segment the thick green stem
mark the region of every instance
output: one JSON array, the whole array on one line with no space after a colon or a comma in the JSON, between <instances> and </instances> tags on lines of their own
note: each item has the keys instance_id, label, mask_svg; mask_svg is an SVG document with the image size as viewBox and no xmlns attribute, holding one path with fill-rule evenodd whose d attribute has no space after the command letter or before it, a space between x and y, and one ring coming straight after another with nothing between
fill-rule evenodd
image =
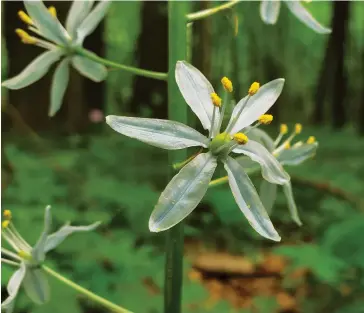
<instances>
[{"instance_id":1,"label":"thick green stem","mask_svg":"<svg viewBox=\"0 0 364 313\"><path fill-rule=\"evenodd\" d=\"M85 49L81 48L77 48L76 51L77 54L87 58L103 65L119 69L132 73L136 75L142 76L159 80L167 80L168 75L167 73L157 72L141 69L113 62L109 60L102 58L91 52Z\"/></svg>"},{"instance_id":2,"label":"thick green stem","mask_svg":"<svg viewBox=\"0 0 364 313\"><path fill-rule=\"evenodd\" d=\"M233 0L228 2L210 9L208 9L189 14L187 16L187 21L190 22L200 20L202 19L213 15L224 10L229 9L241 1L242 0Z\"/></svg>"},{"instance_id":3,"label":"thick green stem","mask_svg":"<svg viewBox=\"0 0 364 313\"><path fill-rule=\"evenodd\" d=\"M168 99L168 115L169 119L181 122L187 124L187 106L179 90L175 80L175 67L177 61L186 59L187 44L186 23L186 16L188 12L189 2L175 1L168 1L168 30L169 52ZM181 313L181 299L183 275L183 255L184 243L183 224L182 222L167 230L165 279L164 300L164 313ZM187 154L185 150L178 151L169 151L169 163L173 164L186 158ZM172 170L170 176L174 175Z\"/></svg>"},{"instance_id":4,"label":"thick green stem","mask_svg":"<svg viewBox=\"0 0 364 313\"><path fill-rule=\"evenodd\" d=\"M69 287L70 287L86 297L87 298L93 301L113 312L120 313L132 313L132 312L117 305L111 302L106 299L101 297L82 287L58 273L54 271L50 268L44 265L43 264L42 268L46 273L52 276Z\"/></svg>"}]
</instances>

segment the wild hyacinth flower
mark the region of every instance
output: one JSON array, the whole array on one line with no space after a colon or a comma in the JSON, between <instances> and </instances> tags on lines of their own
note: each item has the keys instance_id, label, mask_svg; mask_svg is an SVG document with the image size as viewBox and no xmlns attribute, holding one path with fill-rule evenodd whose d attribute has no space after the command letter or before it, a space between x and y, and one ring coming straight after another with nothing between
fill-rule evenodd
<instances>
[{"instance_id":1,"label":"wild hyacinth flower","mask_svg":"<svg viewBox=\"0 0 364 313\"><path fill-rule=\"evenodd\" d=\"M267 24L275 24L277 21L280 9L281 3L283 1L291 12L294 15L302 22L307 26L316 32L322 34L326 34L331 33L331 29L327 28L323 26L317 21L315 19L307 9L297 0L291 1L293 0L262 0L260 7L260 14L263 21Z\"/></svg>"},{"instance_id":2,"label":"wild hyacinth flower","mask_svg":"<svg viewBox=\"0 0 364 313\"><path fill-rule=\"evenodd\" d=\"M53 64L63 58L57 67L52 80L49 115L52 116L60 109L69 79L69 66L71 65L82 75L96 82L100 82L106 78L107 74L106 67L89 59L75 54L75 49L81 47L86 36L92 33L105 15L111 2L103 0L92 9L94 1L73 1L66 22L65 29L58 20L56 15L56 11L54 7L47 9L41 1L23 1L29 17L23 10L18 12L19 18L28 25L28 29L37 36L34 36L21 29L16 29L16 32L24 44L30 44L38 46L47 50L30 63L20 74L3 82L2 85L7 88L17 90L28 86L34 83L43 77L49 70Z\"/></svg>"},{"instance_id":3,"label":"wild hyacinth flower","mask_svg":"<svg viewBox=\"0 0 364 313\"><path fill-rule=\"evenodd\" d=\"M98 222L88 226L73 226L66 224L54 233L50 234L51 226L51 217L50 206L47 206L45 210L44 228L43 231L34 247L31 247L27 242L18 232L12 222L12 215L10 210L4 210L4 219L2 223L2 237L14 251L14 252L2 247L1 252L2 256L1 261L19 267L11 277L7 285L8 297L1 305L1 309L5 310L6 313L10 313L13 311L15 300L21 285L30 299L37 304L43 304L49 300L50 293L47 278L41 267L42 264L45 260L46 253L54 249L66 239L71 233L90 231L94 230L100 223ZM7 257L10 259L3 258Z\"/></svg>"},{"instance_id":4,"label":"wild hyacinth flower","mask_svg":"<svg viewBox=\"0 0 364 313\"><path fill-rule=\"evenodd\" d=\"M318 146L315 137L311 136L308 138L306 142L299 141L293 144L291 144L296 135L301 133L302 129L302 124L296 124L293 131L286 140L281 141L288 132L288 128L286 124L282 124L280 128L279 136L274 140L265 132L259 129L253 129L249 134L251 138L253 138L265 146L276 158L282 166L293 166L298 165L313 157L316 153ZM264 180L263 180L260 187L260 196L266 210L270 213L275 201L277 192L277 185ZM303 225L299 217L297 206L295 202L290 181L289 181L282 185L292 219L299 225ZM253 162L249 159L245 157L240 157L236 159L243 167L253 169L258 167L257 163Z\"/></svg>"},{"instance_id":5,"label":"wild hyacinth flower","mask_svg":"<svg viewBox=\"0 0 364 313\"><path fill-rule=\"evenodd\" d=\"M190 127L176 121L118 116L107 116L106 120L110 127L122 134L163 149L173 150L196 146L200 146L208 150L199 154L183 167L178 174L174 176L161 195L150 217L149 226L150 231L157 232L169 229L189 215L196 207L202 199L208 188L209 183L216 169L218 162L222 162L228 174L230 186L237 204L246 217L253 228L261 235L272 240L279 241L280 237L274 228L254 187L248 176L238 162L230 156L230 152L247 155L261 165L263 177L272 183L279 184L284 184L289 181L289 176L278 162L264 146L257 142L249 139L243 132L247 127L256 122L255 126L272 121L272 116L263 114L275 103L283 88L284 79L276 79L260 87L255 81L250 88L247 96L240 100L234 109L229 123L225 131L220 132L224 109L226 105L215 92L212 86L203 74L196 68L184 61L178 61L176 67L175 76L179 88L185 100L209 134L205 136ZM227 92L232 92L232 82L225 76L222 81L224 87Z\"/></svg>"}]
</instances>

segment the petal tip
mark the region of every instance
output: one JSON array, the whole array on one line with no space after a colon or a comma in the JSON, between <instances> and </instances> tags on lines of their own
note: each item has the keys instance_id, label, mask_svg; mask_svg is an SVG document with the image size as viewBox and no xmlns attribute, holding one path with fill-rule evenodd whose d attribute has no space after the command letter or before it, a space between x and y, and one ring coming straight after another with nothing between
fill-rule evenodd
<instances>
[{"instance_id":1,"label":"petal tip","mask_svg":"<svg viewBox=\"0 0 364 313\"><path fill-rule=\"evenodd\" d=\"M161 231L161 229L159 229L155 223L151 218L149 221L149 228L150 232L152 232L156 233Z\"/></svg>"}]
</instances>

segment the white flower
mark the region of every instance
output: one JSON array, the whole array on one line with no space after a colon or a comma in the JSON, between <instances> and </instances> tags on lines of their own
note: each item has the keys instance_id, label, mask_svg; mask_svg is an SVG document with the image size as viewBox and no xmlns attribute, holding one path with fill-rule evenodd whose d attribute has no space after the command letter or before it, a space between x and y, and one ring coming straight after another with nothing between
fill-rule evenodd
<instances>
[{"instance_id":1,"label":"white flower","mask_svg":"<svg viewBox=\"0 0 364 313\"><path fill-rule=\"evenodd\" d=\"M331 33L331 29L327 28L323 26L318 22L317 22L307 9L297 0L282 0L286 4L288 8L291 12L293 14L302 22L307 26L313 30L318 33L325 34ZM260 6L260 14L263 21L267 24L276 24L280 10L281 0L263 0Z\"/></svg>"},{"instance_id":2,"label":"white flower","mask_svg":"<svg viewBox=\"0 0 364 313\"><path fill-rule=\"evenodd\" d=\"M162 193L149 221L149 229L154 232L162 231L170 228L185 218L194 210L205 194L219 160L223 163L229 177L229 182L235 199L239 207L255 230L263 236L273 240L279 241L280 237L274 228L254 187L248 176L236 160L229 156L231 152L247 155L256 161L261 165L263 177L274 184L283 184L289 181L289 177L282 167L266 148L258 142L248 139L246 135L241 132L261 117L275 102L283 89L284 79L276 79L264 85L260 88L258 83L253 84L248 95L239 102L234 109L229 124L224 132L220 133L221 122L226 104L222 105L222 112L220 112L221 100L216 94L212 86L202 73L187 62L179 61L176 66L176 81L185 100L192 110L197 116L205 129L209 131L209 135L205 136L190 127L175 121L155 119L117 116L107 116L106 121L115 131L157 147L173 150L196 146L200 146L210 151L199 154L175 175ZM227 89L232 89L232 86L225 85Z\"/></svg>"},{"instance_id":3,"label":"white flower","mask_svg":"<svg viewBox=\"0 0 364 313\"><path fill-rule=\"evenodd\" d=\"M111 3L108 1L102 1L92 9L94 1L74 1L70 9L66 22L66 28L63 27L56 17L56 12L54 7L47 9L41 1L29 1L23 1L29 17L24 11L19 11L19 18L28 25L28 29L34 33L37 37L30 35L22 29L17 29L16 32L24 44L33 44L48 50L40 55L35 59L18 75L3 82L1 86L16 90L26 87L34 83L43 77L54 63L64 57L57 67L54 74L51 87L51 102L49 111L49 115L52 116L60 109L69 79L69 69L70 63L82 75L98 83L107 77L107 70L104 66L85 57L79 56L74 54L75 49L81 47L86 36L93 32L105 15Z\"/></svg>"},{"instance_id":4,"label":"white flower","mask_svg":"<svg viewBox=\"0 0 364 313\"><path fill-rule=\"evenodd\" d=\"M282 123L280 132L275 141L265 132L259 129L252 129L249 134L250 138L253 138L265 146L276 158L281 165L296 166L313 157L316 153L318 147L318 143L313 136L310 136L306 142L299 141L292 145L291 144L294 137L301 132L302 127L301 124L296 124L294 130L288 138L281 143L282 140L289 130L286 125ZM264 180L263 180L260 186L260 191L259 193L266 210L270 213L275 201L277 192L277 185ZM297 206L295 202L290 181L289 181L282 185L285 196L287 201L290 214L292 218L298 225L302 225L298 212ZM253 170L257 167L256 163L245 157L240 157L236 159L242 166Z\"/></svg>"},{"instance_id":5,"label":"white flower","mask_svg":"<svg viewBox=\"0 0 364 313\"><path fill-rule=\"evenodd\" d=\"M50 297L48 280L41 266L45 259L46 253L54 249L73 233L78 232L93 231L101 222L97 222L88 226L72 226L67 223L56 232L51 234L51 206L45 207L44 229L37 242L34 247L30 246L25 239L22 238L11 221L11 213L8 209L4 211L4 216L5 220L2 223L2 237L13 249L15 253L1 247L2 257L9 257L11 260L2 259L2 262L8 263L19 266L19 269L14 272L9 281L7 286L8 298L3 301L0 309L4 309L6 313L10 313L13 311L15 300L21 285L23 286L26 293L31 300L38 304L42 304L48 301Z\"/></svg>"}]
</instances>

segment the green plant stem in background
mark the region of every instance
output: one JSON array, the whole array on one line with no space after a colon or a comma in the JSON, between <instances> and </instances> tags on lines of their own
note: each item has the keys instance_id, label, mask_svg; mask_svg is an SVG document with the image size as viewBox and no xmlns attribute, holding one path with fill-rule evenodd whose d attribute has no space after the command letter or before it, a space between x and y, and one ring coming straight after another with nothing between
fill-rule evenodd
<instances>
[{"instance_id":1,"label":"green plant stem in background","mask_svg":"<svg viewBox=\"0 0 364 313\"><path fill-rule=\"evenodd\" d=\"M213 8L204 10L189 14L187 14L187 21L190 22L200 20L207 17L211 16L217 13L230 8L237 4L238 3L242 1L240 0L233 0Z\"/></svg>"},{"instance_id":2,"label":"green plant stem in background","mask_svg":"<svg viewBox=\"0 0 364 313\"><path fill-rule=\"evenodd\" d=\"M106 308L112 312L121 313L132 313L132 312L117 305L111 302L104 298L97 295L66 278L60 274L54 271L50 268L44 265L43 264L42 268L46 273L52 276L69 287L70 287L86 297L87 298L97 303L105 308Z\"/></svg>"},{"instance_id":3,"label":"green plant stem in background","mask_svg":"<svg viewBox=\"0 0 364 313\"><path fill-rule=\"evenodd\" d=\"M92 53L85 49L81 48L76 48L76 52L77 54L87 58L103 65L119 69L141 76L155 79L160 80L167 80L168 74L166 73L161 72L157 72L141 69L117 63L111 61L100 57L93 53Z\"/></svg>"},{"instance_id":4,"label":"green plant stem in background","mask_svg":"<svg viewBox=\"0 0 364 313\"><path fill-rule=\"evenodd\" d=\"M175 70L176 62L180 60L185 60L187 51L186 15L188 14L189 2L175 1L168 1L168 41L169 45L168 58L169 73L168 78L168 119L178 121L187 124L187 106L179 90L175 80ZM176 225L166 232L167 239L166 244L165 286L164 287L164 313L180 313L181 309L183 270L184 232L183 221ZM185 150L169 151L169 163L173 164L180 160L186 159L187 155ZM170 176L174 175L173 169L171 169Z\"/></svg>"}]
</instances>

